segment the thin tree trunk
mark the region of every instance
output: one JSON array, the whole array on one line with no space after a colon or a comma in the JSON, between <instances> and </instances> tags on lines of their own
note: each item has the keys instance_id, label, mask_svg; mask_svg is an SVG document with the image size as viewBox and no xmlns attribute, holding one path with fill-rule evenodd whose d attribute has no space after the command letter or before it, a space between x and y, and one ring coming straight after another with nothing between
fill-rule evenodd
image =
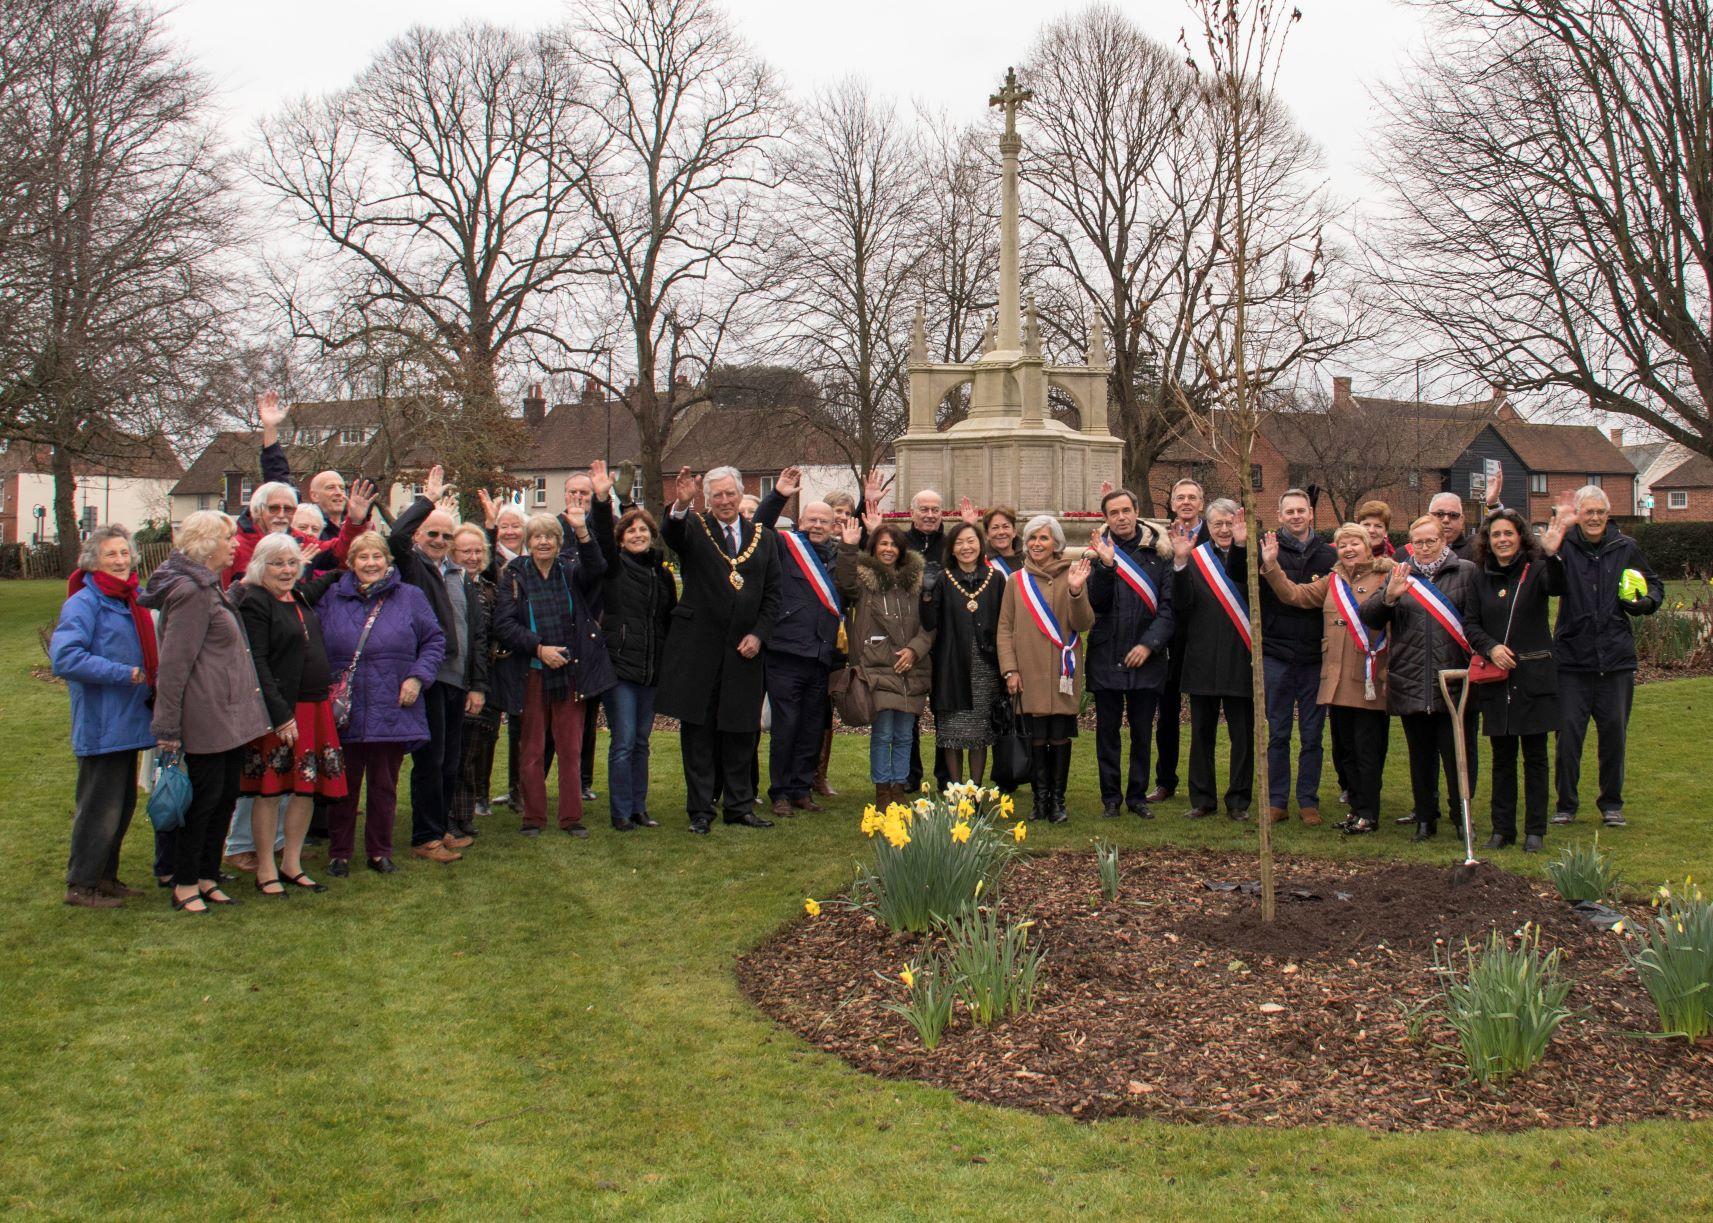
<instances>
[{"instance_id":1,"label":"thin tree trunk","mask_svg":"<svg viewBox=\"0 0 1713 1223\"><path fill-rule=\"evenodd\" d=\"M54 480L53 512L56 529L57 550L66 574L75 566L81 543L75 500L75 478L71 453L65 446L55 445L51 453L51 467Z\"/></svg>"}]
</instances>

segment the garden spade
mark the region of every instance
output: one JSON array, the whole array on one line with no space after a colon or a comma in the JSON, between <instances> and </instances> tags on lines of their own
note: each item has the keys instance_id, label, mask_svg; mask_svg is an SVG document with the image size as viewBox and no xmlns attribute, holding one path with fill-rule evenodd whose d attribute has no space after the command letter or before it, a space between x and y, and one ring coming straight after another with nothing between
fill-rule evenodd
<instances>
[{"instance_id":1,"label":"garden spade","mask_svg":"<svg viewBox=\"0 0 1713 1223\"><path fill-rule=\"evenodd\" d=\"M1470 789L1464 716L1470 688L1467 669L1446 669L1438 671L1438 683L1453 721L1454 745L1466 856L1464 862L1453 870L1453 884L1466 883L1474 879L1479 862L1474 855ZM1453 682L1459 687L1454 700L1451 689Z\"/></svg>"}]
</instances>

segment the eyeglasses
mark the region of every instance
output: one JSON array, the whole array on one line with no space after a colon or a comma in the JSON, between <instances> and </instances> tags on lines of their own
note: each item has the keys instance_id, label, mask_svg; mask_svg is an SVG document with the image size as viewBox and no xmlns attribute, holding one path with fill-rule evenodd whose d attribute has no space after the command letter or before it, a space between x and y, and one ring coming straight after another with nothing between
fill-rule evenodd
<instances>
[{"instance_id":1,"label":"eyeglasses","mask_svg":"<svg viewBox=\"0 0 1713 1223\"><path fill-rule=\"evenodd\" d=\"M433 540L450 540L454 538L453 533L436 531L424 531L425 538Z\"/></svg>"},{"instance_id":2,"label":"eyeglasses","mask_svg":"<svg viewBox=\"0 0 1713 1223\"><path fill-rule=\"evenodd\" d=\"M1430 511L1431 516L1442 519L1458 519L1464 516L1461 510L1455 511L1448 510L1446 511Z\"/></svg>"}]
</instances>

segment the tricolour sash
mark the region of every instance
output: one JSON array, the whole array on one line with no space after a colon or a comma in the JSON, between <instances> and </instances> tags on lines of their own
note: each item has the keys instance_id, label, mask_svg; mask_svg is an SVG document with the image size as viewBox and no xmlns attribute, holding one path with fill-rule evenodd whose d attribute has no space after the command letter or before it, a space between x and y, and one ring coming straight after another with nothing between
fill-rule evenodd
<instances>
[{"instance_id":1,"label":"tricolour sash","mask_svg":"<svg viewBox=\"0 0 1713 1223\"><path fill-rule=\"evenodd\" d=\"M1061 627L1047 599L1035 578L1026 571L1019 571L1016 575L1023 601L1037 627L1060 651L1059 691L1064 694L1074 693L1074 679L1076 671L1075 650L1078 638L1074 632L1067 634Z\"/></svg>"},{"instance_id":2,"label":"tricolour sash","mask_svg":"<svg viewBox=\"0 0 1713 1223\"><path fill-rule=\"evenodd\" d=\"M1154 584L1140 564L1117 544L1112 543L1118 576L1131 588L1152 615L1158 610L1158 593Z\"/></svg>"},{"instance_id":3,"label":"tricolour sash","mask_svg":"<svg viewBox=\"0 0 1713 1223\"><path fill-rule=\"evenodd\" d=\"M1360 612L1353 588L1347 580L1336 572L1331 575L1331 596L1340 615L1344 620L1351 638L1364 657L1364 685L1365 699L1372 701L1377 697L1374 675L1375 659L1378 653L1386 649L1388 643L1384 630L1371 633L1360 617Z\"/></svg>"},{"instance_id":4,"label":"tricolour sash","mask_svg":"<svg viewBox=\"0 0 1713 1223\"><path fill-rule=\"evenodd\" d=\"M819 555L810 541L799 532L783 531L778 533L785 542L788 551L808 584L825 610L835 616L841 616L841 607L836 588Z\"/></svg>"},{"instance_id":5,"label":"tricolour sash","mask_svg":"<svg viewBox=\"0 0 1713 1223\"><path fill-rule=\"evenodd\" d=\"M998 572L1001 577L1002 581L1008 580L1012 576L1012 572L1004 561L996 555L988 558L987 562L990 567Z\"/></svg>"},{"instance_id":6,"label":"tricolour sash","mask_svg":"<svg viewBox=\"0 0 1713 1223\"><path fill-rule=\"evenodd\" d=\"M1209 540L1193 550L1192 556L1206 583L1236 629L1247 650L1253 649L1249 615L1245 599L1234 583Z\"/></svg>"},{"instance_id":7,"label":"tricolour sash","mask_svg":"<svg viewBox=\"0 0 1713 1223\"><path fill-rule=\"evenodd\" d=\"M1432 619L1440 625L1466 653L1472 652L1460 615L1455 607L1431 581L1412 572L1409 576L1409 591Z\"/></svg>"}]
</instances>

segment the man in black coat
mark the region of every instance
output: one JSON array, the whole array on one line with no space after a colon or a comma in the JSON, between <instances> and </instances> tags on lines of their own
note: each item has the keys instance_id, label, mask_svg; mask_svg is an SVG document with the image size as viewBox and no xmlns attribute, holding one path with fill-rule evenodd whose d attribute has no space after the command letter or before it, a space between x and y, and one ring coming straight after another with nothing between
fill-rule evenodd
<instances>
[{"instance_id":1,"label":"man in black coat","mask_svg":"<svg viewBox=\"0 0 1713 1223\"><path fill-rule=\"evenodd\" d=\"M1162 802L1173 796L1179 783L1180 738L1182 707L1181 680L1189 626L1181 615L1175 615L1174 632L1169 652L1165 679L1158 702L1155 765L1156 786L1145 796L1148 803ZM1205 492L1199 481L1186 477L1174 483L1169 495L1171 522L1192 532L1195 547L1208 540L1208 533L1203 517Z\"/></svg>"},{"instance_id":2,"label":"man in black coat","mask_svg":"<svg viewBox=\"0 0 1713 1223\"><path fill-rule=\"evenodd\" d=\"M828 714L828 680L837 645L842 605L831 577L836 548L832 538L833 510L827 503L816 501L800 506L792 540L775 531L781 577L779 614L763 653L771 720L768 796L774 816L793 816L796 810L819 811L812 789ZM773 529L789 500L801 490L801 470L790 466L778 476L774 488L759 503L754 523Z\"/></svg>"},{"instance_id":3,"label":"man in black coat","mask_svg":"<svg viewBox=\"0 0 1713 1223\"><path fill-rule=\"evenodd\" d=\"M1188 779L1192 805L1187 814L1191 819L1205 818L1217 809L1214 755L1222 713L1230 740L1230 759L1225 800L1226 814L1233 820L1248 820L1253 788L1254 715L1251 647L1234 614L1247 624L1248 609L1239 605L1247 578L1246 529L1241 508L1233 501L1221 498L1208 507L1206 527L1211 575L1194 559L1196 534L1182 521L1171 525L1174 554L1174 615L1189 628L1180 685L1190 701L1192 735ZM1213 585L1222 571L1239 594L1239 604L1229 613Z\"/></svg>"},{"instance_id":4,"label":"man in black coat","mask_svg":"<svg viewBox=\"0 0 1713 1223\"><path fill-rule=\"evenodd\" d=\"M1161 688L1165 685L1169 650L1175 625L1172 603L1173 575L1169 564L1158 552L1152 530L1139 524L1137 497L1127 489L1106 492L1101 501L1107 528L1091 542L1099 562L1091 573L1089 599L1097 619L1087 638L1085 681L1095 703L1098 772L1104 816L1117 818L1121 803L1140 818L1154 818L1144 794L1149 770L1149 740ZM1122 729L1128 716L1131 743L1128 775L1124 771ZM1121 566L1119 552L1141 575ZM1135 581L1148 596L1136 590Z\"/></svg>"},{"instance_id":5,"label":"man in black coat","mask_svg":"<svg viewBox=\"0 0 1713 1223\"><path fill-rule=\"evenodd\" d=\"M451 801L461 762L463 718L481 712L488 690L488 623L473 577L451 561L450 551L457 524L452 514L437 507L446 490L443 468L436 464L425 479L424 490L396 519L388 542L401 579L424 592L445 634L445 654L439 674L421 695L429 726L429 740L411 754L412 851L415 856L444 863L458 860L472 838L450 830Z\"/></svg>"},{"instance_id":6,"label":"man in black coat","mask_svg":"<svg viewBox=\"0 0 1713 1223\"><path fill-rule=\"evenodd\" d=\"M1578 809L1581 760L1590 719L1598 733L1599 794L1595 803L1606 826L1624 827L1623 798L1627 725L1632 705L1637 658L1630 618L1655 613L1663 599L1663 586L1634 540L1609 523L1610 503L1602 489L1589 484L1572 495L1577 524L1569 528L1557 553L1564 565L1566 591L1560 600L1554 638L1562 716L1556 751L1557 824L1571 824ZM1646 592L1633 599L1620 598L1619 586L1625 569L1637 570L1646 581Z\"/></svg>"},{"instance_id":7,"label":"man in black coat","mask_svg":"<svg viewBox=\"0 0 1713 1223\"><path fill-rule=\"evenodd\" d=\"M1326 710L1319 700L1324 613L1319 608L1303 609L1286 606L1264 582L1260 591L1263 633L1263 662L1269 734L1268 753L1269 786L1268 817L1277 822L1286 819L1291 777L1290 746L1294 721L1299 737L1296 794L1300 817L1306 825L1320 824L1319 795ZM1305 584L1332 571L1338 559L1330 545L1313 532L1313 504L1304 490L1290 488L1279 499L1278 564L1293 584Z\"/></svg>"},{"instance_id":8,"label":"man in black coat","mask_svg":"<svg viewBox=\"0 0 1713 1223\"><path fill-rule=\"evenodd\" d=\"M780 559L770 530L741 519L741 474L731 466L712 469L704 480L711 514L693 511L693 500L705 485L686 468L680 470L662 535L680 563L682 590L664 652L656 711L679 720L687 806L692 833L707 834L714 817L715 770L720 772L725 823L759 827L773 826L754 812L754 772L765 683L763 653L780 611Z\"/></svg>"}]
</instances>

